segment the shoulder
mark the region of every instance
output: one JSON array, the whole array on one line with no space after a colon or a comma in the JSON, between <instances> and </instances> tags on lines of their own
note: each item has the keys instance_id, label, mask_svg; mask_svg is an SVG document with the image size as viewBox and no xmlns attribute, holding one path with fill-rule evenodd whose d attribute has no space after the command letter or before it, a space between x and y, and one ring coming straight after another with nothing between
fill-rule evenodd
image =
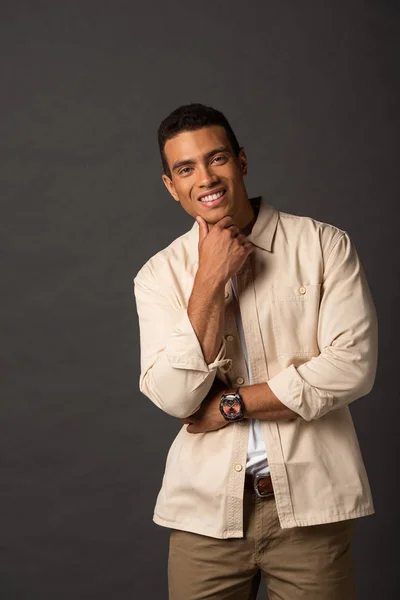
<instances>
[{"instance_id":1,"label":"shoulder","mask_svg":"<svg viewBox=\"0 0 400 600\"><path fill-rule=\"evenodd\" d=\"M192 229L185 233L174 240L166 247L158 252L149 259L146 262L137 273L133 280L136 283L150 284L152 282L156 283L168 278L168 274L175 271L184 269L189 265L192 258L191 253L192 247L190 238L193 234Z\"/></svg>"},{"instance_id":2,"label":"shoulder","mask_svg":"<svg viewBox=\"0 0 400 600\"><path fill-rule=\"evenodd\" d=\"M279 210L279 222L278 226L282 235L291 243L295 240L299 244L306 244L319 245L326 259L338 241L345 236L348 237L347 232L335 225L326 222L320 221L310 216L304 216L285 212Z\"/></svg>"}]
</instances>

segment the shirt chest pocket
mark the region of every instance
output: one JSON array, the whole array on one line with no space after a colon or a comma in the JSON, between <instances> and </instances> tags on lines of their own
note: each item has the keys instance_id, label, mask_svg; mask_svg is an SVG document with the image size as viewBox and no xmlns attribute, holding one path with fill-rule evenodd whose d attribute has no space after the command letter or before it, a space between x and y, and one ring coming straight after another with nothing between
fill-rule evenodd
<instances>
[{"instance_id":1,"label":"shirt chest pocket","mask_svg":"<svg viewBox=\"0 0 400 600\"><path fill-rule=\"evenodd\" d=\"M297 356L314 356L319 354L317 337L321 284L302 285L276 285L270 290L271 311L274 334L277 349L278 357Z\"/></svg>"}]
</instances>

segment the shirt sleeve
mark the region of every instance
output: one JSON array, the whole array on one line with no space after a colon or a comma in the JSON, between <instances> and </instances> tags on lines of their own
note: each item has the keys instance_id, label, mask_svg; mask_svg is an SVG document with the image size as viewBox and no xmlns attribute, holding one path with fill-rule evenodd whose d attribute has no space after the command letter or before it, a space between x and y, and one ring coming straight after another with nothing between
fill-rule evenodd
<instances>
[{"instance_id":1,"label":"shirt sleeve","mask_svg":"<svg viewBox=\"0 0 400 600\"><path fill-rule=\"evenodd\" d=\"M218 367L227 373L232 361L225 357L226 351L225 342L222 338L221 346L215 360L208 365L205 361L201 347L185 308L177 308L146 279L138 276L134 280L134 292L138 314L140 334L141 368L139 383L140 391L144 394L166 413L179 418L185 418L196 412L212 385Z\"/></svg>"},{"instance_id":2,"label":"shirt sleeve","mask_svg":"<svg viewBox=\"0 0 400 600\"><path fill-rule=\"evenodd\" d=\"M321 291L317 338L321 353L298 367L290 365L268 381L268 385L280 401L307 421L320 418L331 410L340 408L369 393L373 386L377 366L378 344L378 327L376 311L364 272L355 248L348 234L344 231L335 242L326 263Z\"/></svg>"}]
</instances>

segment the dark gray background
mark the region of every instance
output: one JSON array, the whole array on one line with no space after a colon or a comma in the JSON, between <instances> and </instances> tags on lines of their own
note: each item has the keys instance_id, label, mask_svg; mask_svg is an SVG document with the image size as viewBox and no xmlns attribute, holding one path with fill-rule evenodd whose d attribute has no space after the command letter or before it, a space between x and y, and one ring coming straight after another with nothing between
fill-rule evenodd
<instances>
[{"instance_id":1,"label":"dark gray background","mask_svg":"<svg viewBox=\"0 0 400 600\"><path fill-rule=\"evenodd\" d=\"M264 194L276 208L333 223L349 232L358 249L377 307L380 326L379 369L373 393L351 406L373 492L377 514L357 521L354 548L359 599L397 599L400 590L395 555L398 529L398 384L399 288L397 139L398 127L399 2L391 1L236 1L140 3L98 0L91 2L26 1L0 2L1 232L3 267L1 280L2 372L1 415L0 598L5 599L165 599L168 530L154 525L152 515L169 447L180 424L157 409L138 391L139 355L137 319L131 279L148 258L190 227L193 222L165 191L155 134L160 121L179 104L199 101L220 108L227 116L249 157L248 191L250 195Z\"/></svg>"}]
</instances>

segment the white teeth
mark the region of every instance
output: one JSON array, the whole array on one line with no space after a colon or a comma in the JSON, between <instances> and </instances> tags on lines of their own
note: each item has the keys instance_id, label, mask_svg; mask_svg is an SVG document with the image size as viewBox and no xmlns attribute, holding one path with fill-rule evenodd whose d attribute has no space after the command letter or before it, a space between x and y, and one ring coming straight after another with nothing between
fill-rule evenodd
<instances>
[{"instance_id":1,"label":"white teeth","mask_svg":"<svg viewBox=\"0 0 400 600\"><path fill-rule=\"evenodd\" d=\"M210 195L201 198L201 202L211 202L219 198L225 193L224 190L223 191Z\"/></svg>"}]
</instances>

